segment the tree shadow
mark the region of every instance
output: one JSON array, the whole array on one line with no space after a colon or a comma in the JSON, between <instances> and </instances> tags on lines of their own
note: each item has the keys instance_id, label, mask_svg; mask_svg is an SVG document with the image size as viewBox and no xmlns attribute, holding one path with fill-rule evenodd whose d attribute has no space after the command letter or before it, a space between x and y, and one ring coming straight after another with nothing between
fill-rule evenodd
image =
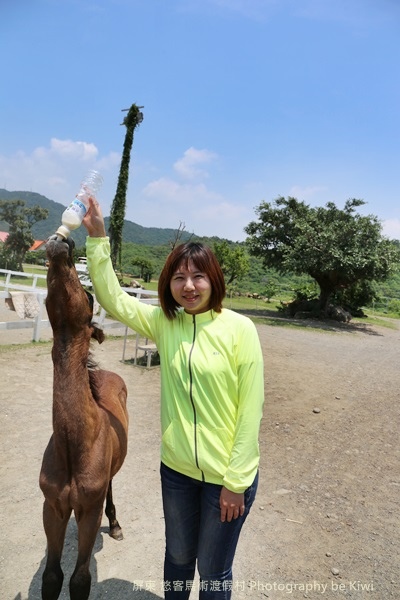
<instances>
[{"instance_id":1,"label":"tree shadow","mask_svg":"<svg viewBox=\"0 0 400 600\"><path fill-rule=\"evenodd\" d=\"M318 319L314 318L300 319L296 319L291 317L278 315L280 314L272 310L240 309L235 311L253 319L258 323L271 326L290 327L296 327L300 329L310 329L334 332L361 333L368 335L381 337L384 334L374 329L375 325L367 322L363 323L357 321L355 322L344 323L330 319Z\"/></svg>"},{"instance_id":2,"label":"tree shadow","mask_svg":"<svg viewBox=\"0 0 400 600\"><path fill-rule=\"evenodd\" d=\"M116 599L129 598L133 600L159 600L160 596L146 589L138 588L133 582L115 578L108 579L103 581L98 581L97 561L95 555L103 549L103 535L108 535L109 527L100 527L97 534L90 565L90 570L92 577L90 600L100 600L105 598ZM75 519L72 516L67 527L61 565L64 573L64 580L62 590L58 600L69 600L69 581L75 567L77 555L77 547L78 531ZM38 600L41 596L42 575L46 564L47 554L42 559L39 567L32 579L30 586L27 600ZM21 592L12 600L23 600Z\"/></svg>"}]
</instances>

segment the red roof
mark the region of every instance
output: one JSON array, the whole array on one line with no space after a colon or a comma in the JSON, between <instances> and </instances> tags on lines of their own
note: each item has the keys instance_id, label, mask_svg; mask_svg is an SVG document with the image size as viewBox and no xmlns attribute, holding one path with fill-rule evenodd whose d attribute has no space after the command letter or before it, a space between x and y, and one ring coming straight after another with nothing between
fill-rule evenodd
<instances>
[{"instance_id":1,"label":"red roof","mask_svg":"<svg viewBox=\"0 0 400 600\"><path fill-rule=\"evenodd\" d=\"M47 242L39 240L35 240L33 244L29 249L29 251L34 251L40 249ZM5 242L8 236L8 232L4 232L0 231L0 242Z\"/></svg>"},{"instance_id":2,"label":"red roof","mask_svg":"<svg viewBox=\"0 0 400 600\"><path fill-rule=\"evenodd\" d=\"M30 247L29 251L34 251L42 248L46 243L46 241L39 240L35 240L33 245Z\"/></svg>"}]
</instances>

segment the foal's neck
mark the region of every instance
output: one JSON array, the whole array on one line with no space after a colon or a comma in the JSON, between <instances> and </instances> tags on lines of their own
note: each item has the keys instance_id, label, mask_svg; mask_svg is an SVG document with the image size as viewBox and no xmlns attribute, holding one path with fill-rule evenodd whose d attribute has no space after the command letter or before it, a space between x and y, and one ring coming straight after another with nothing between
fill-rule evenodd
<instances>
[{"instance_id":1,"label":"foal's neck","mask_svg":"<svg viewBox=\"0 0 400 600\"><path fill-rule=\"evenodd\" d=\"M98 406L92 394L87 364L90 340L85 339L80 335L75 338L69 338L65 334L60 336L55 335L52 353L53 361L53 429L56 437L67 438L71 442L70 446L74 448L78 445L80 453L83 447L90 447L98 435L99 419Z\"/></svg>"}]
</instances>

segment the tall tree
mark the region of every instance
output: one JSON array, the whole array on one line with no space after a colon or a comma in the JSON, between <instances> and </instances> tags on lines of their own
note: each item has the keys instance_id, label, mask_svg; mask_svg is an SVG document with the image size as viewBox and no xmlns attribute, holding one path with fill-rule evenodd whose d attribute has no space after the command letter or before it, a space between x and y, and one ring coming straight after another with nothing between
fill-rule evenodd
<instances>
[{"instance_id":1,"label":"tall tree","mask_svg":"<svg viewBox=\"0 0 400 600\"><path fill-rule=\"evenodd\" d=\"M307 274L315 280L320 288L319 302L321 314L326 314L330 298L336 290L344 289L363 281L384 280L396 269L400 257L398 247L391 241L381 235L381 225L376 215L363 216L356 212L356 208L366 203L360 199L351 199L346 202L343 210L338 209L334 203L330 202L325 207L313 208L291 197L287 198L279 197L273 205L264 201L256 210L259 220L251 222L245 229L249 237L247 241L250 251L253 255L261 257L265 266L274 268L281 273Z\"/></svg>"},{"instance_id":2,"label":"tall tree","mask_svg":"<svg viewBox=\"0 0 400 600\"><path fill-rule=\"evenodd\" d=\"M239 245L235 245L229 244L225 239L220 242L214 242L213 246L213 250L221 267L225 278L225 282L227 286L231 284L236 280L240 279L246 275L249 270L249 258L244 247Z\"/></svg>"},{"instance_id":3,"label":"tall tree","mask_svg":"<svg viewBox=\"0 0 400 600\"><path fill-rule=\"evenodd\" d=\"M116 193L111 207L109 232L111 249L111 257L114 268L121 266L122 236L126 207L126 198L129 176L129 170L131 151L133 143L135 129L143 120L143 114L140 109L143 108L133 104L128 111L128 113L124 119L122 124L126 126L126 131Z\"/></svg>"},{"instance_id":4,"label":"tall tree","mask_svg":"<svg viewBox=\"0 0 400 600\"><path fill-rule=\"evenodd\" d=\"M154 263L149 259L142 258L136 257L131 263L131 267L135 267L135 266L139 267L140 271L140 278L144 280L145 283L149 283L154 272Z\"/></svg>"},{"instance_id":5,"label":"tall tree","mask_svg":"<svg viewBox=\"0 0 400 600\"><path fill-rule=\"evenodd\" d=\"M9 234L4 244L0 257L1 264L6 268L23 272L23 261L26 253L35 241L31 231L32 226L37 222L46 219L48 215L48 210L44 209L37 205L28 208L23 200L13 200L11 201L0 201L0 221L5 221L9 226Z\"/></svg>"}]
</instances>

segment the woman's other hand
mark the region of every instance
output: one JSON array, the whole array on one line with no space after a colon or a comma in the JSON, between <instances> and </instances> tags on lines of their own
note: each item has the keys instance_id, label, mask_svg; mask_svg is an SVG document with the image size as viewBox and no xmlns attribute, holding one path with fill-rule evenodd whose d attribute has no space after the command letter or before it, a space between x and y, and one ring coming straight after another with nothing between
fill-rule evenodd
<instances>
[{"instance_id":1,"label":"woman's other hand","mask_svg":"<svg viewBox=\"0 0 400 600\"><path fill-rule=\"evenodd\" d=\"M244 497L244 493L236 493L231 491L224 487L222 487L220 497L221 519L222 522L229 522L233 519L235 519L244 514L245 508Z\"/></svg>"}]
</instances>

